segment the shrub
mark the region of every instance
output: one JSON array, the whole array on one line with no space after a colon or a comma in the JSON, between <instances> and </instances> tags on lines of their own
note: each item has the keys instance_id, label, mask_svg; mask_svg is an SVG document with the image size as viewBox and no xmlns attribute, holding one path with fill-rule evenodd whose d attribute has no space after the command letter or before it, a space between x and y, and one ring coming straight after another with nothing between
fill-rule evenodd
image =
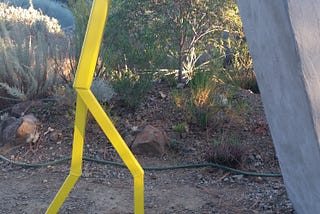
<instances>
[{"instance_id":1,"label":"shrub","mask_svg":"<svg viewBox=\"0 0 320 214\"><path fill-rule=\"evenodd\" d=\"M176 89L172 91L171 94L174 104L177 108L184 110L186 110L187 105L188 101L187 100L187 96L185 92L179 89Z\"/></svg>"},{"instance_id":2,"label":"shrub","mask_svg":"<svg viewBox=\"0 0 320 214\"><path fill-rule=\"evenodd\" d=\"M188 122L194 122L202 128L206 128L209 122L212 122L214 118L213 116L224 106L224 99L220 98L219 94L220 88L219 84L214 76L212 72L202 71L197 71L190 82L190 91L186 90L176 89L171 92L171 96L173 100L175 106L180 109L185 113L185 120Z\"/></svg>"},{"instance_id":3,"label":"shrub","mask_svg":"<svg viewBox=\"0 0 320 214\"><path fill-rule=\"evenodd\" d=\"M60 67L61 59L65 52L65 39L63 36L62 32L53 27L44 20L38 18L32 17L35 21L26 22L22 19L18 17L12 18L12 16L8 16L7 19L0 19L0 77L0 88L6 92L5 96L16 99L19 101L37 98L45 96L49 94L52 87L58 82L58 74ZM14 14L14 16L24 16L21 14ZM30 10L25 10L27 14ZM38 16L42 16L39 12Z\"/></svg>"},{"instance_id":4,"label":"shrub","mask_svg":"<svg viewBox=\"0 0 320 214\"><path fill-rule=\"evenodd\" d=\"M239 136L233 134L222 132L219 138L212 141L212 147L208 150L207 157L207 161L220 164L231 167L236 167L240 165L243 161L246 154L246 146L240 143L239 139L238 141Z\"/></svg>"},{"instance_id":5,"label":"shrub","mask_svg":"<svg viewBox=\"0 0 320 214\"><path fill-rule=\"evenodd\" d=\"M67 0L68 2L69 8L73 14L75 18L75 22L74 43L74 53L77 61L79 59L82 47L82 44L85 36L87 24L90 14L91 5L92 1L90 0Z\"/></svg>"},{"instance_id":6,"label":"shrub","mask_svg":"<svg viewBox=\"0 0 320 214\"><path fill-rule=\"evenodd\" d=\"M125 70L120 72L115 72L112 77L112 84L114 89L117 94L118 98L123 102L125 106L133 110L135 110L140 104L143 100L145 96L152 86L151 77L149 74L143 75L139 75L129 70Z\"/></svg>"},{"instance_id":7,"label":"shrub","mask_svg":"<svg viewBox=\"0 0 320 214\"><path fill-rule=\"evenodd\" d=\"M92 83L91 88L92 93L93 93L99 102L104 103L108 103L114 95L115 93L110 83L107 81L100 78L95 78Z\"/></svg>"},{"instance_id":8,"label":"shrub","mask_svg":"<svg viewBox=\"0 0 320 214\"><path fill-rule=\"evenodd\" d=\"M32 26L35 22L40 22L44 24L48 32L53 33L57 33L61 32L61 27L58 22L57 19L53 18L43 15L40 11L36 10L31 7L28 9L24 9L20 7L18 7L10 6L5 3L0 3L0 20L4 20L7 24L12 23L22 23L28 26Z\"/></svg>"},{"instance_id":9,"label":"shrub","mask_svg":"<svg viewBox=\"0 0 320 214\"><path fill-rule=\"evenodd\" d=\"M220 109L220 105L218 103L215 98L218 93L218 86L216 82L213 77L213 74L210 72L200 71L202 72L197 72L191 81L190 84L191 93L189 105L189 112L191 113L192 117L202 128L206 128L208 123L209 117Z\"/></svg>"},{"instance_id":10,"label":"shrub","mask_svg":"<svg viewBox=\"0 0 320 214\"><path fill-rule=\"evenodd\" d=\"M207 159L208 162L211 162L224 165L230 167L235 167L240 166L244 158L245 152L245 151L244 147L242 145L233 143L226 142L222 142L213 146L213 147L209 152Z\"/></svg>"}]
</instances>

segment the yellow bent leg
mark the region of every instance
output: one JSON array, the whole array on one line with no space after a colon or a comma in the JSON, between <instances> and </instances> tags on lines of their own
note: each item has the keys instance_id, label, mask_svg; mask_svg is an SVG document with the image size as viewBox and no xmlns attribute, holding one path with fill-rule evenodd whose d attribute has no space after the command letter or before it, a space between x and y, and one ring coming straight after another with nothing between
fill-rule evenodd
<instances>
[{"instance_id":1,"label":"yellow bent leg","mask_svg":"<svg viewBox=\"0 0 320 214\"><path fill-rule=\"evenodd\" d=\"M46 212L48 214L52 214L57 213L60 208L70 192L81 175L82 171L82 163L83 149L85 133L86 121L87 113L88 109L78 94L77 97L77 104L75 121L74 134L73 148L72 153L72 159L70 172L67 178L63 184L52 202Z\"/></svg>"},{"instance_id":2,"label":"yellow bent leg","mask_svg":"<svg viewBox=\"0 0 320 214\"><path fill-rule=\"evenodd\" d=\"M140 214L144 213L144 171L121 136L116 129L111 121L90 90L78 89L78 94L84 101L86 105L105 134L108 138L115 149L133 176L134 182L134 211L136 214Z\"/></svg>"}]
</instances>

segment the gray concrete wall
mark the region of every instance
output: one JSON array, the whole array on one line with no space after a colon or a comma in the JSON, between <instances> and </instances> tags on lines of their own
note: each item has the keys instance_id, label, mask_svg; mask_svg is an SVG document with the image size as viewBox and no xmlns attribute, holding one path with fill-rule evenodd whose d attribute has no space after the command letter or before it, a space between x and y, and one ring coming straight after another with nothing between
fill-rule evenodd
<instances>
[{"instance_id":1,"label":"gray concrete wall","mask_svg":"<svg viewBox=\"0 0 320 214\"><path fill-rule=\"evenodd\" d=\"M315 214L320 213L320 151L319 147L320 121L320 15L320 0L237 0L251 54L253 58L254 66L266 114L270 127L274 143L289 197L298 213Z\"/></svg>"}]
</instances>

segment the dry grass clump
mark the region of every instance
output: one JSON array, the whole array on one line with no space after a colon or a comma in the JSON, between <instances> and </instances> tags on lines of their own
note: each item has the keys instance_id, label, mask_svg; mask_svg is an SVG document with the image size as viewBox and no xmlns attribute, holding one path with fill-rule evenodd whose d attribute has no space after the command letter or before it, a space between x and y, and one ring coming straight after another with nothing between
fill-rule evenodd
<instances>
[{"instance_id":1,"label":"dry grass clump","mask_svg":"<svg viewBox=\"0 0 320 214\"><path fill-rule=\"evenodd\" d=\"M243 162L245 155L245 150L244 146L240 144L228 143L219 143L213 146L213 147L208 154L207 159L208 162L210 162L224 165L230 167L238 167Z\"/></svg>"},{"instance_id":2,"label":"dry grass clump","mask_svg":"<svg viewBox=\"0 0 320 214\"><path fill-rule=\"evenodd\" d=\"M60 69L65 68L66 59L69 55L69 44L68 40L63 34L57 20L46 16L33 9L27 9L17 8L0 3L0 93L0 101L9 100L21 101L43 97L52 93L53 88L59 81L61 73L65 72Z\"/></svg>"}]
</instances>

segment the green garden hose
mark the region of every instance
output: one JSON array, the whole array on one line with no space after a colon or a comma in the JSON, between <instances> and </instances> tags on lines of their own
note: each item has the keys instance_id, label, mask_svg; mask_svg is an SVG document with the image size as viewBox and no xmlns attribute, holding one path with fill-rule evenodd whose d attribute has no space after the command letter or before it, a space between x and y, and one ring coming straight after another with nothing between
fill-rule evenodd
<instances>
[{"instance_id":1,"label":"green garden hose","mask_svg":"<svg viewBox=\"0 0 320 214\"><path fill-rule=\"evenodd\" d=\"M188 169L193 168L208 167L212 167L221 169L227 171L248 176L265 177L281 177L283 176L279 173L259 173L240 170L229 167L215 163L200 163L196 164L185 164L173 166L169 166L149 167L143 167L144 170L149 171L171 170L178 169ZM46 162L42 163L32 163L32 164L20 162L13 161L7 158L2 155L0 155L0 159L9 163L13 165L27 168L36 167L42 167L59 164L71 160L71 157L67 157L59 159L60 160ZM86 157L83 157L83 160L102 164L106 164L123 168L126 168L125 164L120 163L112 161L98 159Z\"/></svg>"}]
</instances>

